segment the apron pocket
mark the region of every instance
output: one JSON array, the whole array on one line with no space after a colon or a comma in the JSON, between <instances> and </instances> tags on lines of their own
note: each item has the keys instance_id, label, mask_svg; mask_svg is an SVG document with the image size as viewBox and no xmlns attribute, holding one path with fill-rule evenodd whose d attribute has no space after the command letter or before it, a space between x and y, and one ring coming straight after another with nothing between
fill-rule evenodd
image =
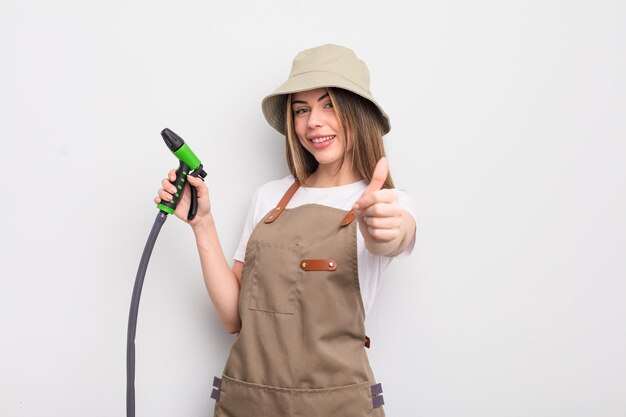
<instances>
[{"instance_id":1,"label":"apron pocket","mask_svg":"<svg viewBox=\"0 0 626 417\"><path fill-rule=\"evenodd\" d=\"M372 411L372 399L370 391L371 383L367 382L352 385L328 389L312 390L306 390L296 393L294 400L295 415L299 416L316 417L369 417L373 416L384 417L384 411L380 408Z\"/></svg>"},{"instance_id":2,"label":"apron pocket","mask_svg":"<svg viewBox=\"0 0 626 417\"><path fill-rule=\"evenodd\" d=\"M284 389L278 389L262 385L254 384L223 376L220 400L216 402L215 411L215 416L224 417L282 417L293 416L293 400L290 390Z\"/></svg>"},{"instance_id":3,"label":"apron pocket","mask_svg":"<svg viewBox=\"0 0 626 417\"><path fill-rule=\"evenodd\" d=\"M251 290L249 308L255 310L286 314L294 314L296 307L297 285L302 272L299 266L301 247L297 245L278 244L259 241L256 245L253 263Z\"/></svg>"},{"instance_id":4,"label":"apron pocket","mask_svg":"<svg viewBox=\"0 0 626 417\"><path fill-rule=\"evenodd\" d=\"M335 417L384 417L383 407L372 409L371 383L367 381L351 385L322 389L295 389L281 388L261 385L234 379L224 375L222 381L220 400L216 402L215 413L216 417Z\"/></svg>"}]
</instances>

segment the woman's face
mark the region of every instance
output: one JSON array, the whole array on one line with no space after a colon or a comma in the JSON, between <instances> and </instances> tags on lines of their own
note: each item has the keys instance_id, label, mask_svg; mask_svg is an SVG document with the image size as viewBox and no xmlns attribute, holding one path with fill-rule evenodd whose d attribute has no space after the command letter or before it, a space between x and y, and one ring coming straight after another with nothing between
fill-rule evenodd
<instances>
[{"instance_id":1,"label":"woman's face","mask_svg":"<svg viewBox=\"0 0 626 417\"><path fill-rule=\"evenodd\" d=\"M322 88L292 94L292 107L295 132L300 142L316 159L320 165L337 163L343 159L345 148L345 138L328 93L326 89Z\"/></svg>"}]
</instances>

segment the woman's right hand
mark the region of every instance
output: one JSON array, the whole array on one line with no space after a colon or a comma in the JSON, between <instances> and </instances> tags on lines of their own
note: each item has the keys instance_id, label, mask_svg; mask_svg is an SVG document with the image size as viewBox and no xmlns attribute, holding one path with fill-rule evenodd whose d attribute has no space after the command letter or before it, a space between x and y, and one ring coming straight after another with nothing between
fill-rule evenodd
<instances>
[{"instance_id":1,"label":"woman's right hand","mask_svg":"<svg viewBox=\"0 0 626 417\"><path fill-rule=\"evenodd\" d=\"M199 178L188 175L185 183L182 197L179 202L174 213L178 218L191 225L192 227L206 219L210 214L210 203L208 189L203 181ZM153 200L157 205L163 201L171 202L176 191L176 187L172 184L176 179L176 169L171 169L168 173L168 178L162 179L162 188L158 190L158 196ZM197 191L198 208L196 215L193 220L189 221L187 217L190 205L191 193L189 186L194 186Z\"/></svg>"}]
</instances>

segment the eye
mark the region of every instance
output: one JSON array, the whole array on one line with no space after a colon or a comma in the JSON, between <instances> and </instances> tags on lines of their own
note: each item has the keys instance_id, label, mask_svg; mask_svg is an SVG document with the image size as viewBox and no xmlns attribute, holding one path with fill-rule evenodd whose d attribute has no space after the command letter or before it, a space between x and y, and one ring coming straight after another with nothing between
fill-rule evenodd
<instances>
[{"instance_id":1,"label":"eye","mask_svg":"<svg viewBox=\"0 0 626 417\"><path fill-rule=\"evenodd\" d=\"M333 104L332 101L329 100L326 104L325 102L324 108L333 108Z\"/></svg>"},{"instance_id":2,"label":"eye","mask_svg":"<svg viewBox=\"0 0 626 417\"><path fill-rule=\"evenodd\" d=\"M303 107L300 108L294 110L294 112L295 115L301 115L307 112L308 110L307 108Z\"/></svg>"}]
</instances>

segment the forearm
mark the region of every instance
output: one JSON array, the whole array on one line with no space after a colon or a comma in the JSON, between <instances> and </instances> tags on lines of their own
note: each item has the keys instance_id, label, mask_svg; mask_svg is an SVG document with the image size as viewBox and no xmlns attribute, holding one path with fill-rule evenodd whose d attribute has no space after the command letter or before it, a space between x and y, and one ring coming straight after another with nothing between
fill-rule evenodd
<instances>
[{"instance_id":1,"label":"forearm","mask_svg":"<svg viewBox=\"0 0 626 417\"><path fill-rule=\"evenodd\" d=\"M394 256L404 251L408 246L412 240L414 235L416 232L416 224L412 216L407 211L403 211L402 216L402 221L399 230L398 236L391 240L386 242L379 242L372 240L365 240L366 249L373 254L385 256Z\"/></svg>"},{"instance_id":2,"label":"forearm","mask_svg":"<svg viewBox=\"0 0 626 417\"><path fill-rule=\"evenodd\" d=\"M229 266L226 260L218 238L216 227L213 218L209 215L203 222L196 224L192 227L195 237L200 259L205 284L210 298L226 331L233 334L240 329L240 319L238 311L238 303L240 288L239 281Z\"/></svg>"}]
</instances>

